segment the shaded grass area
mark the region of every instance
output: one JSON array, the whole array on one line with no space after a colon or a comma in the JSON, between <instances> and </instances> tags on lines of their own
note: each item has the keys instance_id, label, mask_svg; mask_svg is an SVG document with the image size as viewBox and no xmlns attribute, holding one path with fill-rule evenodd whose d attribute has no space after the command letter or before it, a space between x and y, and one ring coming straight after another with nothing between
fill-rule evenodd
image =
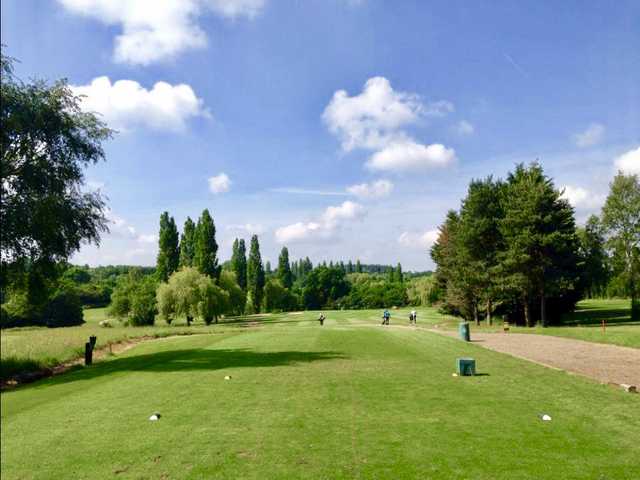
<instances>
[{"instance_id":1,"label":"shaded grass area","mask_svg":"<svg viewBox=\"0 0 640 480\"><path fill-rule=\"evenodd\" d=\"M596 300L586 300L579 302L575 311L565 316L563 320L564 325L544 328L538 326L530 328L511 326L510 332L536 334L557 336L592 342L603 343L636 348L640 348L640 322L631 321L631 315L630 300L618 299L606 300L598 299ZM478 326L472 325L470 329L484 332L502 331L502 321L492 326L482 324ZM444 323L444 327L451 327L454 325ZM604 320L605 328L601 328Z\"/></svg>"},{"instance_id":2,"label":"shaded grass area","mask_svg":"<svg viewBox=\"0 0 640 480\"><path fill-rule=\"evenodd\" d=\"M632 479L636 473L640 447L634 438L640 423L638 398L593 382L419 329L393 329L349 323L351 312L341 314L330 315L323 328L313 322L313 316L273 316L272 323L260 328L237 328L223 334L172 338L144 343L112 359L2 394L2 478L232 478L255 479L295 478L368 479L372 478L489 479ZM451 377L457 356L475 357L482 377ZM161 412L160 422L147 421L150 413ZM552 422L541 422L539 414L551 414Z\"/></svg>"}]
</instances>

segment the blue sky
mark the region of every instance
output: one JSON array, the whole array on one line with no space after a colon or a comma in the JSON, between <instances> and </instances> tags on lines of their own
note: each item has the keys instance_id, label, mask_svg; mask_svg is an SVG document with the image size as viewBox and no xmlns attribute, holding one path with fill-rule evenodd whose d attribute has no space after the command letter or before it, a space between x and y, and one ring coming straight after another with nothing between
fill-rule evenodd
<instances>
[{"instance_id":1,"label":"blue sky","mask_svg":"<svg viewBox=\"0 0 640 480\"><path fill-rule=\"evenodd\" d=\"M229 258L232 238L259 233L264 258L275 262L283 243L294 258L309 256L315 261L355 258L374 263L402 263L406 269L432 269L427 250L448 208L457 208L471 178L506 175L516 162L539 160L574 205L579 222L600 208L616 168L640 173L640 5L639 1L565 1L561 2L322 0L293 1L279 0L10 0L2 2L2 41L8 54L21 60L16 69L21 78L66 78L85 98L84 108L100 112L120 133L106 145L107 161L86 171L90 188L99 188L109 197L111 233L103 238L101 247L85 246L73 261L92 264L154 264L158 218L167 209L180 224L209 207L217 226L222 258Z\"/></svg>"}]
</instances>

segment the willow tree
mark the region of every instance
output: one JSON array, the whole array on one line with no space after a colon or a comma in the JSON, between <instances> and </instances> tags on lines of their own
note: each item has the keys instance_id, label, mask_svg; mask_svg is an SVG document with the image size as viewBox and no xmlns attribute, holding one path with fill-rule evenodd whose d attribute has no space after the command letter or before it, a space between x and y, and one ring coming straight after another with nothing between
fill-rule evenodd
<instances>
[{"instance_id":1,"label":"willow tree","mask_svg":"<svg viewBox=\"0 0 640 480\"><path fill-rule=\"evenodd\" d=\"M100 191L86 191L84 171L89 166L105 159L103 143L111 137L112 131L95 114L81 111L81 98L75 95L64 79L51 84L41 80L24 83L13 74L13 59L0 54L0 98L0 211L0 287L4 290L9 284L26 286L28 301L38 309L44 306L51 286L47 281L56 276L55 263L66 260L85 243L99 244L101 234L108 231L105 200Z\"/></svg>"}]
</instances>

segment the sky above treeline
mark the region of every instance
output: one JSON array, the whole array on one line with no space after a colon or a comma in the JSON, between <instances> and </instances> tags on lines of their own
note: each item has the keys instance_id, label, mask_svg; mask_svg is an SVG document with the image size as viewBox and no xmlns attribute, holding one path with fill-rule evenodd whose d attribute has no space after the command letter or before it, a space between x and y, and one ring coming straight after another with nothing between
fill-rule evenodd
<instances>
[{"instance_id":1,"label":"sky above treeline","mask_svg":"<svg viewBox=\"0 0 640 480\"><path fill-rule=\"evenodd\" d=\"M87 188L101 190L108 198L111 232L103 237L100 247L86 246L72 259L77 263L154 265L157 252L157 233L160 214L168 210L181 228L188 215L195 219L207 207L215 220L222 261L230 257L233 238L259 234L263 258L274 263L283 244L294 258L309 256L313 261L358 259L366 263L401 263L408 271L434 268L428 252L448 209L458 208L471 178L505 177L517 162L539 161L575 208L578 222L599 211L616 170L640 174L640 4L637 0L601 1L463 1L303 0L8 0L1 3L3 53L19 59L15 72L22 78L67 79L77 93L83 95L83 108L97 112L119 133L105 145L107 160L86 171Z\"/></svg>"}]
</instances>

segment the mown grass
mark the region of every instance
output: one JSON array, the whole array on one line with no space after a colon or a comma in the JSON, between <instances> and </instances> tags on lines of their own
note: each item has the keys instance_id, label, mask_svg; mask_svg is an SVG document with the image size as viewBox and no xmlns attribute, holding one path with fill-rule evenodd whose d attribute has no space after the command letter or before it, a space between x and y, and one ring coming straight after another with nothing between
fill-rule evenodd
<instances>
[{"instance_id":1,"label":"mown grass","mask_svg":"<svg viewBox=\"0 0 640 480\"><path fill-rule=\"evenodd\" d=\"M376 327L377 313L339 312L329 315L324 327L317 325L312 314L267 316L255 327L225 328L225 333L165 339L144 343L108 360L2 394L1 459L3 480L22 479L114 478L371 479L529 479L636 479L640 446L636 440L640 421L639 399L616 389L423 330ZM475 357L481 377L452 377L456 357ZM160 422L149 422L150 413L161 412ZM551 415L552 422L540 421L543 413Z\"/></svg>"},{"instance_id":2,"label":"mown grass","mask_svg":"<svg viewBox=\"0 0 640 480\"><path fill-rule=\"evenodd\" d=\"M112 328L102 328L97 324L108 317L106 309L89 309L84 311L86 323L81 326L54 329L42 328L21 328L1 330L1 345L0 380L5 380L18 374L51 367L83 356L84 344L90 335L96 335L98 348L106 347L111 343L142 337L164 337L172 335L219 333L228 329L245 328L250 322L275 326L300 325L315 325L319 312L302 312L261 315L224 319L220 325L208 326L198 322L188 327L184 321L178 321L170 326L161 321L150 327L126 327L116 320L111 318ZM512 327L511 331L521 333L533 333L560 336L590 341L640 348L640 325L630 322L630 310L628 302L623 300L592 300L581 302L577 311L568 318L568 327L532 328ZM328 318L340 324L375 324L380 322L381 310L364 310L360 311L332 311L324 312ZM418 307L418 328L456 328L461 319L439 314L436 308ZM408 324L409 308L392 310L392 324ZM471 327L473 331L500 331L500 324L491 327L484 325ZM604 333L599 325L602 319L607 319L607 328Z\"/></svg>"}]
</instances>

